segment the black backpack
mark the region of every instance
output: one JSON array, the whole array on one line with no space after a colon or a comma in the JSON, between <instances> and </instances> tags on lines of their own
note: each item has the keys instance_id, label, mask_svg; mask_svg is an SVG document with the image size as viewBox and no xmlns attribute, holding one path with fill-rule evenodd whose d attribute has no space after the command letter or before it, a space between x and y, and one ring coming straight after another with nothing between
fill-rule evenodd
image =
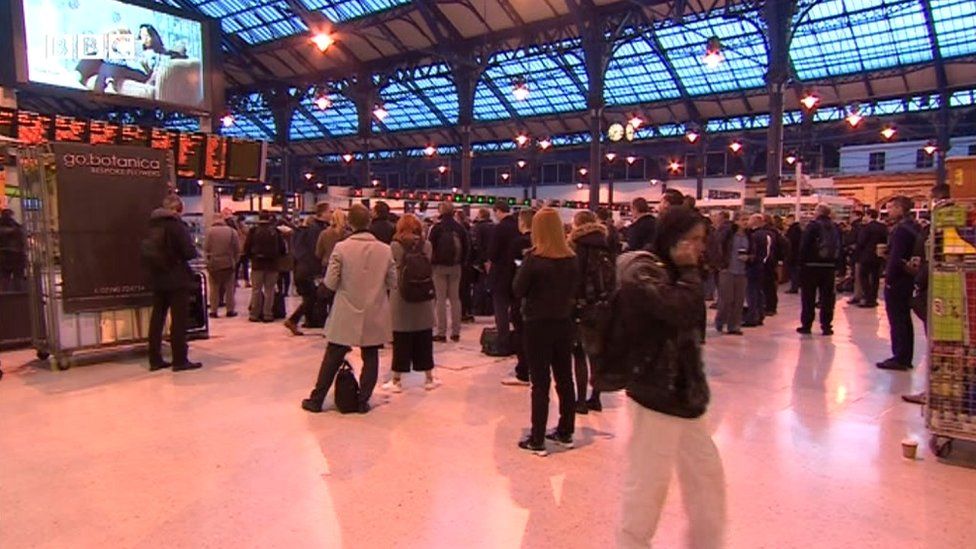
<instances>
[{"instance_id":1,"label":"black backpack","mask_svg":"<svg viewBox=\"0 0 976 549\"><path fill-rule=\"evenodd\" d=\"M161 225L152 225L149 230L149 234L140 242L140 253L143 264L149 269L153 271L159 271L168 269L174 265L175 261L169 249L165 227Z\"/></svg>"},{"instance_id":2,"label":"black backpack","mask_svg":"<svg viewBox=\"0 0 976 549\"><path fill-rule=\"evenodd\" d=\"M280 251L277 230L269 225L263 225L255 228L251 236L251 244L250 251L253 258L261 260L270 260L277 259L280 255Z\"/></svg>"},{"instance_id":3,"label":"black backpack","mask_svg":"<svg viewBox=\"0 0 976 549\"><path fill-rule=\"evenodd\" d=\"M602 248L592 248L587 251L586 268L584 275L584 289L582 298L586 305L608 302L616 283L616 276L614 260L610 252Z\"/></svg>"},{"instance_id":4,"label":"black backpack","mask_svg":"<svg viewBox=\"0 0 976 549\"><path fill-rule=\"evenodd\" d=\"M460 235L458 231L448 227L444 227L437 239L436 246L436 256L440 264L447 265L457 265L462 262L463 244Z\"/></svg>"},{"instance_id":5,"label":"black backpack","mask_svg":"<svg viewBox=\"0 0 976 549\"><path fill-rule=\"evenodd\" d=\"M817 221L820 225L819 236L817 246L817 258L822 261L833 263L839 260L840 256L841 245L839 232L832 222L826 221Z\"/></svg>"},{"instance_id":6,"label":"black backpack","mask_svg":"<svg viewBox=\"0 0 976 549\"><path fill-rule=\"evenodd\" d=\"M406 302L413 303L425 302L434 299L435 293L432 277L432 268L430 260L423 252L423 241L417 240L411 248L404 247L404 255L398 275L398 285L401 296Z\"/></svg>"},{"instance_id":7,"label":"black backpack","mask_svg":"<svg viewBox=\"0 0 976 549\"><path fill-rule=\"evenodd\" d=\"M335 381L334 400L336 407L339 412L345 414L359 412L360 388L353 369L348 360L344 360L337 373Z\"/></svg>"}]
</instances>

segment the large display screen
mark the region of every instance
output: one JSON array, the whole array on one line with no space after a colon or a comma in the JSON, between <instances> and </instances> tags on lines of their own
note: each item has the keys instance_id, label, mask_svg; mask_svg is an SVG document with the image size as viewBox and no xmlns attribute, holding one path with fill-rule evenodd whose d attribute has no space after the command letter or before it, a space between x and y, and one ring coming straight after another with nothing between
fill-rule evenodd
<instances>
[{"instance_id":1,"label":"large display screen","mask_svg":"<svg viewBox=\"0 0 976 549\"><path fill-rule=\"evenodd\" d=\"M199 21L115 0L22 0L26 54L26 80L31 83L43 84L100 94L125 96L200 110L207 110L207 88L205 84L204 25Z\"/></svg>"}]
</instances>

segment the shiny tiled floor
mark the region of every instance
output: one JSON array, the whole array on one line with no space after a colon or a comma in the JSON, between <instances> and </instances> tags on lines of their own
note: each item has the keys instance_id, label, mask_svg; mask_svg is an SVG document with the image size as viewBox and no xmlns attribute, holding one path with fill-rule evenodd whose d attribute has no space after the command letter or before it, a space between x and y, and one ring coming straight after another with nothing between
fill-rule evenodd
<instances>
[{"instance_id":1,"label":"shiny tiled floor","mask_svg":"<svg viewBox=\"0 0 976 549\"><path fill-rule=\"evenodd\" d=\"M583 548L609 547L618 513L621 448L626 427L621 395L606 397L607 411L578 420L578 449L542 459L520 453L514 446L528 420L528 390L498 384L512 364L479 355L476 339L482 325L466 326L461 344L440 345L436 356L444 386L426 394L419 376L408 380L405 394L381 397L369 416L309 415L297 407L313 381L324 345L321 336L289 337L283 328L221 318L214 324L212 340L192 344L192 355L205 363L204 371L148 373L133 356L56 374L31 363L31 351L2 354L6 376L0 384L0 545L6 549L25 547L482 547ZM919 407L899 402L900 394L923 386L924 368L910 373L877 372L872 363L887 356L887 328L882 312L839 307L834 338L795 336L796 296L782 297L781 314L743 338L712 336L705 351L715 399L710 413L729 482L729 547L976 547L976 470L940 463L926 451L913 463L900 457L900 441L908 435L926 439ZM677 492L672 492L657 540L661 548L682 546L684 521Z\"/></svg>"}]
</instances>

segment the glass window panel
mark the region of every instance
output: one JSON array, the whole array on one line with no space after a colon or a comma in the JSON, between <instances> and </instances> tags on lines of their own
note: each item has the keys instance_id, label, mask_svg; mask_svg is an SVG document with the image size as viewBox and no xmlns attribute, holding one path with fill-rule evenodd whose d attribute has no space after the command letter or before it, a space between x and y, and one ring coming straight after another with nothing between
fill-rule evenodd
<instances>
[{"instance_id":1,"label":"glass window panel","mask_svg":"<svg viewBox=\"0 0 976 549\"><path fill-rule=\"evenodd\" d=\"M976 53L976 41L973 30L976 19L976 3L972 0L930 0L941 54L947 58L968 55Z\"/></svg>"},{"instance_id":2,"label":"glass window panel","mask_svg":"<svg viewBox=\"0 0 976 549\"><path fill-rule=\"evenodd\" d=\"M191 0L205 14L220 20L223 31L229 34L235 34L249 44L258 44L309 31L307 27L293 12L286 0Z\"/></svg>"},{"instance_id":3,"label":"glass window panel","mask_svg":"<svg viewBox=\"0 0 976 549\"><path fill-rule=\"evenodd\" d=\"M409 4L411 0L299 0L309 11L321 11L331 22L343 22L388 10L402 5Z\"/></svg>"},{"instance_id":4,"label":"glass window panel","mask_svg":"<svg viewBox=\"0 0 976 549\"><path fill-rule=\"evenodd\" d=\"M292 118L291 138L296 140L309 139L320 139L328 135L323 134L318 125L324 126L332 137L355 135L358 131L358 116L354 102L340 93L333 92L329 95L333 104L329 109L321 110L313 103L317 92L311 88L302 99L301 104L306 112L298 109ZM309 117L310 114L318 124L314 123Z\"/></svg>"},{"instance_id":5,"label":"glass window panel","mask_svg":"<svg viewBox=\"0 0 976 549\"><path fill-rule=\"evenodd\" d=\"M435 127L456 124L458 119L458 101L457 92L448 68L444 64L416 69L413 75L407 75L403 79L394 81L384 87L381 93L389 115L383 122L382 127L392 131L410 129ZM374 127L379 129L381 125L374 120Z\"/></svg>"}]
</instances>

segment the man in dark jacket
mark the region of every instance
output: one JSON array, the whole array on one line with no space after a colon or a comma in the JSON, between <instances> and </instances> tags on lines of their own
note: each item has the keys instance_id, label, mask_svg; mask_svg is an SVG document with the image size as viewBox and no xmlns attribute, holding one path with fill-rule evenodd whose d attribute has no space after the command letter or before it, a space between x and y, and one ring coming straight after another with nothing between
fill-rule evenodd
<instances>
[{"instance_id":1,"label":"man in dark jacket","mask_svg":"<svg viewBox=\"0 0 976 549\"><path fill-rule=\"evenodd\" d=\"M201 363L189 361L186 331L188 322L190 292L195 285L194 277L188 262L198 256L188 229L180 218L183 210L183 203L177 195L171 194L164 198L162 206L152 213L149 224L149 235L146 242L152 246L154 260L147 264L153 300L148 337L150 372L171 366L175 372L201 368ZM167 312L171 316L170 335L170 344L172 352L172 363L164 362L161 352L163 330Z\"/></svg>"},{"instance_id":2,"label":"man in dark jacket","mask_svg":"<svg viewBox=\"0 0 976 549\"><path fill-rule=\"evenodd\" d=\"M317 306L317 291L315 281L323 272L320 261L316 256L316 246L319 236L328 226L328 220L330 213L330 205L326 202L321 202L316 205L316 216L307 219L304 225L295 230L292 237L292 252L295 262L294 269L296 290L302 299L301 303L284 323L285 327L295 335L302 335L297 323L305 316L306 321L304 328L320 328L324 326L325 319L321 313L325 305Z\"/></svg>"},{"instance_id":3,"label":"man in dark jacket","mask_svg":"<svg viewBox=\"0 0 976 549\"><path fill-rule=\"evenodd\" d=\"M878 220L879 214L877 210L871 209L866 213L869 221L860 227L855 252L855 259L858 265L857 271L861 282L862 300L858 306L869 308L877 307L878 303L879 282L883 260L877 256L877 245L886 243L888 238L888 228Z\"/></svg>"},{"instance_id":4,"label":"man in dark jacket","mask_svg":"<svg viewBox=\"0 0 976 549\"><path fill-rule=\"evenodd\" d=\"M491 211L487 208L480 208L471 230L472 250L472 263L477 275L474 283L473 308L477 315L489 315L493 313L492 299L485 266L489 260L488 253L491 240L495 227L491 217Z\"/></svg>"},{"instance_id":5,"label":"man in dark jacket","mask_svg":"<svg viewBox=\"0 0 976 549\"><path fill-rule=\"evenodd\" d=\"M389 205L382 201L377 201L373 208L373 218L369 230L378 240L387 244L391 243L395 233L395 224L391 219L391 215Z\"/></svg>"},{"instance_id":6,"label":"man in dark jacket","mask_svg":"<svg viewBox=\"0 0 976 549\"><path fill-rule=\"evenodd\" d=\"M747 309L742 327L755 327L763 325L766 313L765 286L766 273L768 269L768 263L773 260L773 252L774 240L770 232L765 230L763 214L753 214L749 220L749 234L751 254L747 264Z\"/></svg>"},{"instance_id":7,"label":"man in dark jacket","mask_svg":"<svg viewBox=\"0 0 976 549\"><path fill-rule=\"evenodd\" d=\"M514 374L502 379L501 384L509 386L528 386L530 382L529 367L523 335L524 331L524 322L521 310L522 302L517 299L512 299L509 314L513 326L512 337L512 350L516 356L516 364ZM527 251L532 247L531 238L531 228L535 211L531 209L523 209L518 214L518 226L520 233L519 237L513 242L513 262L522 262Z\"/></svg>"},{"instance_id":8,"label":"man in dark jacket","mask_svg":"<svg viewBox=\"0 0 976 549\"><path fill-rule=\"evenodd\" d=\"M4 209L0 214L0 291L23 291L23 282L25 277L27 258L26 238L22 226L14 219L12 210Z\"/></svg>"},{"instance_id":9,"label":"man in dark jacket","mask_svg":"<svg viewBox=\"0 0 976 549\"><path fill-rule=\"evenodd\" d=\"M252 293L249 308L249 321L254 322L274 322L273 312L276 287L279 275L278 266L279 259L286 253L286 246L283 238L276 227L270 212L262 211L259 215L258 225L249 232L245 242L244 252L250 259L252 267L251 271Z\"/></svg>"},{"instance_id":10,"label":"man in dark jacket","mask_svg":"<svg viewBox=\"0 0 976 549\"><path fill-rule=\"evenodd\" d=\"M632 202L632 207L633 215L636 216L630 225L627 232L627 240L628 250L631 251L646 249L653 244L656 231L656 220L651 212L650 207L646 200L642 197L637 197Z\"/></svg>"},{"instance_id":11,"label":"man in dark jacket","mask_svg":"<svg viewBox=\"0 0 976 549\"><path fill-rule=\"evenodd\" d=\"M785 260L784 262L789 273L790 281L790 287L786 293L791 294L795 294L799 293L799 278L800 268L799 253L803 230L799 222L794 215L788 215L786 218L787 229L785 235L788 244L788 248L785 252Z\"/></svg>"},{"instance_id":12,"label":"man in dark jacket","mask_svg":"<svg viewBox=\"0 0 976 549\"><path fill-rule=\"evenodd\" d=\"M467 232L455 219L453 202L445 201L439 205L439 222L430 230L429 239L433 250L431 260L433 281L435 289L435 305L436 319L435 334L433 338L434 342L445 342L447 338L447 304L450 300L451 318L451 340L457 342L460 338L462 310L460 299L461 270L470 252L470 245Z\"/></svg>"},{"instance_id":13,"label":"man in dark jacket","mask_svg":"<svg viewBox=\"0 0 976 549\"><path fill-rule=\"evenodd\" d=\"M911 316L916 267L921 258L913 260L919 229L910 215L913 203L908 197L899 196L892 199L888 204L888 213L894 224L888 245L885 287L884 294L886 311L890 328L890 338L893 357L876 364L878 368L893 370L907 370L913 368L914 342L914 334Z\"/></svg>"},{"instance_id":14,"label":"man in dark jacket","mask_svg":"<svg viewBox=\"0 0 976 549\"><path fill-rule=\"evenodd\" d=\"M512 300L512 283L515 272L515 243L519 238L520 234L517 221L511 214L508 202L499 198L492 207L498 221L489 244L486 268L493 300L494 313L499 347L505 354L511 354L513 348L511 339L510 320L509 316Z\"/></svg>"},{"instance_id":15,"label":"man in dark jacket","mask_svg":"<svg viewBox=\"0 0 976 549\"><path fill-rule=\"evenodd\" d=\"M815 315L819 292L821 327L824 335L833 335L832 324L836 295L835 281L837 264L840 258L842 242L839 230L831 218L832 211L829 206L822 204L817 206L815 219L808 224L802 235L799 258L801 266L801 325L796 331L801 334L810 334Z\"/></svg>"}]
</instances>

